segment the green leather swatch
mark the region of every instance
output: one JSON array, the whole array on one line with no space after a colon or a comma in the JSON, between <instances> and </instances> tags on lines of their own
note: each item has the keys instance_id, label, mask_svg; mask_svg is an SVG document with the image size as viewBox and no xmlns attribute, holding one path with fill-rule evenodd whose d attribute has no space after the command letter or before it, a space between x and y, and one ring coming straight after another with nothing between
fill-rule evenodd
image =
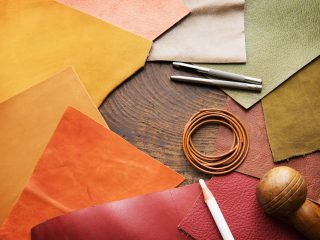
<instances>
[{"instance_id":1,"label":"green leather swatch","mask_svg":"<svg viewBox=\"0 0 320 240\"><path fill-rule=\"evenodd\" d=\"M307 0L303 1L299 0L282 1L276 0L246 0L245 11L245 27L247 54L247 64L225 64L221 65L215 64L205 65L209 67L237 73L245 74L249 76L258 77L263 79L263 89L261 93L257 93L237 90L225 90L225 92L244 107L249 108L273 90L297 71L315 58L320 54L320 0Z\"/></svg>"},{"instance_id":2,"label":"green leather swatch","mask_svg":"<svg viewBox=\"0 0 320 240\"><path fill-rule=\"evenodd\" d=\"M265 98L262 101L268 137L271 148L274 161L276 162L290 158L290 157L302 155L320 150L320 67L320 57L294 75L285 83Z\"/></svg>"}]
</instances>

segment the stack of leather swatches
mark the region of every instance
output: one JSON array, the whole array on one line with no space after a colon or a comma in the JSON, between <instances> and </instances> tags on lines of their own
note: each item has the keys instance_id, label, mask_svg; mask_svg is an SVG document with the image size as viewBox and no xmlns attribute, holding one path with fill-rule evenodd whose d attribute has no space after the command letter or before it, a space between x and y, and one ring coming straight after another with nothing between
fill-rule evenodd
<instances>
[{"instance_id":1,"label":"stack of leather swatches","mask_svg":"<svg viewBox=\"0 0 320 240\"><path fill-rule=\"evenodd\" d=\"M285 223L264 213L256 199L256 187L261 177L273 167L286 165L297 170L305 177L308 188L308 198L320 205L320 58L320 0L293 1L231 0L80 0L1 0L0 5L0 232L0 240L98 240L107 239L122 240L220 239L221 235L205 204L199 184L177 187L185 180L184 176L144 153L108 127L108 118L102 116L98 108L114 90L149 61L162 65L159 61L181 61L220 70L257 77L263 79L263 87L260 93L237 90L221 89L228 95L223 108L237 116L248 130L250 141L248 154L244 162L232 173L214 177L206 183L217 200L235 239L304 239L303 235ZM215 153L222 153L232 146L233 136L226 127L219 125L214 146Z\"/></svg>"}]
</instances>

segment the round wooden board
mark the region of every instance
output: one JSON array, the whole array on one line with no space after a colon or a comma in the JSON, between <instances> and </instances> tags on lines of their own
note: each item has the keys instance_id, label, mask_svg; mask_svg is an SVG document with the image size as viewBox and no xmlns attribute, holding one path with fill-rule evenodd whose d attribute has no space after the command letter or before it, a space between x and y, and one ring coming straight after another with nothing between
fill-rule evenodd
<instances>
[{"instance_id":1,"label":"round wooden board","mask_svg":"<svg viewBox=\"0 0 320 240\"><path fill-rule=\"evenodd\" d=\"M147 63L143 69L142 69L111 93L104 103L101 105L100 110L111 129L141 150L183 175L186 179L183 185L189 184L198 181L200 177L207 179L212 177L199 172L191 166L184 156L181 146L183 129L186 123L192 115L201 109L206 108L222 108L226 100L226 95L220 90L216 88L207 86L173 82L169 79L171 75L177 75L200 76L191 73L178 70L173 68L171 63ZM213 152L216 126L209 125L200 129L194 135L194 141L198 149L208 154Z\"/></svg>"}]
</instances>

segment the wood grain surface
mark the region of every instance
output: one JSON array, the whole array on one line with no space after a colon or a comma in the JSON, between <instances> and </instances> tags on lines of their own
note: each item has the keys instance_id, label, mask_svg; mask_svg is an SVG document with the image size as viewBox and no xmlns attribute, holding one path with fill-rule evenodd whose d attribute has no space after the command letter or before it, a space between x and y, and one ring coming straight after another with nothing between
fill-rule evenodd
<instances>
[{"instance_id":1,"label":"wood grain surface","mask_svg":"<svg viewBox=\"0 0 320 240\"><path fill-rule=\"evenodd\" d=\"M100 107L101 112L112 130L140 149L183 175L186 179L183 185L189 184L194 182L201 178L209 179L211 176L201 173L192 167L186 159L181 148L183 128L191 116L201 109L205 108L214 107L219 108L223 107L226 100L226 95L220 90L216 88L207 86L182 83L177 83L170 80L170 75L177 75L200 76L191 73L178 70L173 68L171 63L147 63L144 68L138 72L115 90ZM213 152L216 126L208 124L195 133L193 138L198 149L207 154Z\"/></svg>"}]
</instances>

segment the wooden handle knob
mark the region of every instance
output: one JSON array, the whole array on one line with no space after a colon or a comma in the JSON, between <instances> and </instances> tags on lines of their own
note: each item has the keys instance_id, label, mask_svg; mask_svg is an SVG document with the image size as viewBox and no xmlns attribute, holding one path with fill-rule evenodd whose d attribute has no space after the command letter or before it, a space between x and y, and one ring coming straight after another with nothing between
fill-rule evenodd
<instances>
[{"instance_id":1,"label":"wooden handle knob","mask_svg":"<svg viewBox=\"0 0 320 240\"><path fill-rule=\"evenodd\" d=\"M301 205L305 202L307 194L307 189L305 181L302 175L297 171L289 167L281 166L272 169L268 172L262 177L260 182L257 187L257 199L260 204L266 213L277 216L286 216L298 209Z\"/></svg>"},{"instance_id":2,"label":"wooden handle knob","mask_svg":"<svg viewBox=\"0 0 320 240\"><path fill-rule=\"evenodd\" d=\"M320 207L316 204L307 199L304 203L299 209L288 216L287 219L290 223L292 225L303 234L308 238L311 239L320 240Z\"/></svg>"},{"instance_id":3,"label":"wooden handle knob","mask_svg":"<svg viewBox=\"0 0 320 240\"><path fill-rule=\"evenodd\" d=\"M306 199L307 193L307 187L303 176L297 171L289 167L281 166L272 169L262 177L257 187L256 195L259 203L266 213L267 213L283 220L289 223L299 230L303 234L310 239L320 239L320 209L318 205Z\"/></svg>"}]
</instances>

